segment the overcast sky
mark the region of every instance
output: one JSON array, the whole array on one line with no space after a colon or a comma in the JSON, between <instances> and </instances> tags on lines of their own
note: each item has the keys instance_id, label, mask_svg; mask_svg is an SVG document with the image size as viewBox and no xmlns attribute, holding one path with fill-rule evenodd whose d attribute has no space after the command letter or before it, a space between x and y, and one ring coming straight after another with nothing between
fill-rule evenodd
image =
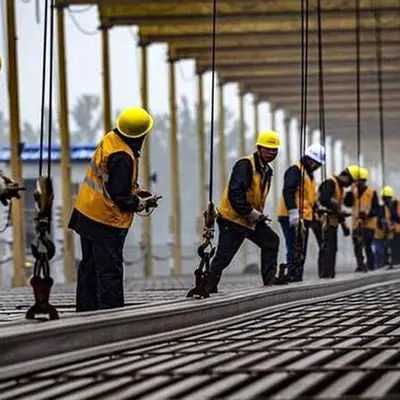
<instances>
[{"instance_id":1,"label":"overcast sky","mask_svg":"<svg viewBox=\"0 0 400 400\"><path fill-rule=\"evenodd\" d=\"M101 66L101 38L98 29L98 15L96 7L80 6L82 7L70 7L65 14L67 46L67 63L69 98L70 109L78 96L85 93L102 95ZM18 63L21 119L34 123L39 120L40 111L43 32L43 14L44 0L40 0L40 24L36 20L35 0L16 0L18 51ZM113 110L122 108L126 106L140 104L140 50L136 46L136 28L120 27L110 30L111 77L112 87L112 106ZM168 112L168 66L166 62L167 45L155 44L149 47L149 81L150 107L152 112ZM187 95L193 107L196 100L196 81L193 61L184 61L177 63L177 96ZM225 87L225 105L237 113L238 110L237 87L232 84ZM6 86L5 64L0 77L0 110L8 112L8 102ZM1 1L2 21L0 47L0 53L6 58L5 17L6 1ZM252 131L253 125L252 99L249 94L245 99L246 122ZM260 109L260 123L262 128L268 128L270 124L267 105L262 105ZM210 74L207 74L204 85L206 101L210 100ZM90 34L83 34L74 24L73 17L81 28Z\"/></svg>"}]
</instances>

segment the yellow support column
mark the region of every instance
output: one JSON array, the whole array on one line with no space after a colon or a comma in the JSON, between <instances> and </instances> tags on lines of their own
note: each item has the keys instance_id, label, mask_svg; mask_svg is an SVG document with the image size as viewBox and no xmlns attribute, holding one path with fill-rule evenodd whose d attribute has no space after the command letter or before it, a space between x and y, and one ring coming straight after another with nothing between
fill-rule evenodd
<instances>
[{"instance_id":1,"label":"yellow support column","mask_svg":"<svg viewBox=\"0 0 400 400\"><path fill-rule=\"evenodd\" d=\"M173 266L173 272L174 276L179 276L182 274L181 259L181 230L180 221L181 217L180 204L179 166L178 153L177 124L176 88L175 67L175 61L171 59L169 61L169 79L170 101L170 139L171 171L171 181L172 203L172 214L173 254L174 265Z\"/></svg>"},{"instance_id":2,"label":"yellow support column","mask_svg":"<svg viewBox=\"0 0 400 400\"><path fill-rule=\"evenodd\" d=\"M218 87L219 103L219 121L218 125L219 131L219 158L220 164L219 162L220 174L220 193L222 194L226 184L226 160L225 137L225 112L224 108L223 87L223 83L219 83Z\"/></svg>"},{"instance_id":3,"label":"yellow support column","mask_svg":"<svg viewBox=\"0 0 400 400\"><path fill-rule=\"evenodd\" d=\"M70 162L70 156L69 151L70 147L69 136L68 108L67 89L66 64L66 59L64 21L64 9L61 7L57 7L57 32L58 54L59 95L60 130L61 148L61 166L62 188L62 208L63 246L64 274L66 282L70 282L74 281L75 275L75 261L74 238L73 232L69 230L67 226L70 214L73 206L72 201Z\"/></svg>"},{"instance_id":4,"label":"yellow support column","mask_svg":"<svg viewBox=\"0 0 400 400\"><path fill-rule=\"evenodd\" d=\"M11 166L12 178L17 182L22 183L22 169L20 157L20 123L19 108L18 75L17 52L16 44L17 42L15 16L15 0L7 0L6 8L7 12L7 30L8 52L8 84L10 117L10 138L11 160ZM24 212L24 204L23 197L17 201L13 200L12 215L13 241L13 286L23 286L25 283L23 275L23 267L25 263L25 235Z\"/></svg>"},{"instance_id":5,"label":"yellow support column","mask_svg":"<svg viewBox=\"0 0 400 400\"><path fill-rule=\"evenodd\" d=\"M152 242L151 219L151 215L150 217L142 218L142 244L144 247L144 274L147 279L153 275L153 261ZM147 111L149 107L148 102L148 85L147 62L147 43L140 43L141 49L141 93L142 105ZM148 135L143 145L142 160L142 173L143 185L145 189L151 191L151 174L150 151L150 143L151 135Z\"/></svg>"},{"instance_id":6,"label":"yellow support column","mask_svg":"<svg viewBox=\"0 0 400 400\"><path fill-rule=\"evenodd\" d=\"M254 112L254 147L259 133L260 126L259 128L259 101L257 97L255 95L254 98L253 102Z\"/></svg>"},{"instance_id":7,"label":"yellow support column","mask_svg":"<svg viewBox=\"0 0 400 400\"><path fill-rule=\"evenodd\" d=\"M198 227L198 233L200 240L202 235L203 221L203 213L207 207L206 186L206 163L205 158L206 150L205 138L204 109L204 102L203 79L203 73L199 72L197 76L198 90L197 118L197 124L198 142L199 146L198 150L199 154L199 211L197 227Z\"/></svg>"},{"instance_id":8,"label":"yellow support column","mask_svg":"<svg viewBox=\"0 0 400 400\"><path fill-rule=\"evenodd\" d=\"M111 105L110 75L109 58L109 27L104 25L101 27L102 35L102 59L103 69L102 73L103 81L103 115L104 133L108 132L112 128Z\"/></svg>"},{"instance_id":9,"label":"yellow support column","mask_svg":"<svg viewBox=\"0 0 400 400\"><path fill-rule=\"evenodd\" d=\"M239 157L243 157L246 156L246 147L245 126L245 121L244 98L245 94L242 90L240 86L238 95L239 103ZM243 243L241 251L243 266L244 267L248 264L247 254L247 243Z\"/></svg>"}]
</instances>

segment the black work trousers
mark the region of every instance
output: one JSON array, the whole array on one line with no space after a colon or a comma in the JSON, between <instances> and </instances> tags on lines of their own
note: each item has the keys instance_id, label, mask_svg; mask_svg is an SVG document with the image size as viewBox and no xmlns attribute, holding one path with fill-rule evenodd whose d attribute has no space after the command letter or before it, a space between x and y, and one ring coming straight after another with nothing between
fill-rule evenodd
<instances>
[{"instance_id":1,"label":"black work trousers","mask_svg":"<svg viewBox=\"0 0 400 400\"><path fill-rule=\"evenodd\" d=\"M360 244L360 241L353 236L353 242L355 257L356 257L357 267L356 271L360 271L373 270L375 266L374 254L372 246L374 237L374 230L368 229L363 229L363 239ZM364 262L364 256L363 252L365 248L365 253L367 262L365 266Z\"/></svg>"},{"instance_id":2,"label":"black work trousers","mask_svg":"<svg viewBox=\"0 0 400 400\"><path fill-rule=\"evenodd\" d=\"M392 241L392 265L396 265L400 264L400 234L396 232Z\"/></svg>"},{"instance_id":3,"label":"black work trousers","mask_svg":"<svg viewBox=\"0 0 400 400\"><path fill-rule=\"evenodd\" d=\"M320 278L334 278L335 276L336 257L337 251L337 240L338 228L334 226L328 226L323 233L322 238L322 242L319 250L318 265L318 273Z\"/></svg>"},{"instance_id":4,"label":"black work trousers","mask_svg":"<svg viewBox=\"0 0 400 400\"><path fill-rule=\"evenodd\" d=\"M120 230L119 232L100 238L96 237L95 239L80 235L82 254L82 259L78 268L78 272L76 298L76 312L123 307L124 305L123 280L123 250L125 239L127 234L127 230Z\"/></svg>"},{"instance_id":5,"label":"black work trousers","mask_svg":"<svg viewBox=\"0 0 400 400\"><path fill-rule=\"evenodd\" d=\"M264 223L257 223L255 230L251 230L222 218L218 218L219 234L219 239L216 254L212 261L210 268L210 274L207 286L210 292L216 289L221 278L222 272L230 263L233 258L246 238L250 240L258 246L261 250L261 274L264 285L273 283L277 268L277 259L279 247L279 236L268 226Z\"/></svg>"}]
</instances>

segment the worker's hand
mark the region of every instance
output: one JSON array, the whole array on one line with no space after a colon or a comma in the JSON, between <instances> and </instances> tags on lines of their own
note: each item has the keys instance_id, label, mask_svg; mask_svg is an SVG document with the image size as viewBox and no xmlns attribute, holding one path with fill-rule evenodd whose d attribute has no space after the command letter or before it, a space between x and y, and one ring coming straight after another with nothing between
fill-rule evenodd
<instances>
[{"instance_id":1,"label":"worker's hand","mask_svg":"<svg viewBox=\"0 0 400 400\"><path fill-rule=\"evenodd\" d=\"M156 195L152 194L152 195L146 197L142 197L138 196L139 200L139 202L136 209L137 212L140 212L150 208L154 208L157 207L157 202L159 197Z\"/></svg>"},{"instance_id":2,"label":"worker's hand","mask_svg":"<svg viewBox=\"0 0 400 400\"><path fill-rule=\"evenodd\" d=\"M254 209L247 215L247 219L251 222L264 222L268 220L267 216L266 216L262 213L259 211L255 209Z\"/></svg>"},{"instance_id":3,"label":"worker's hand","mask_svg":"<svg viewBox=\"0 0 400 400\"><path fill-rule=\"evenodd\" d=\"M288 211L289 225L291 227L295 227L298 225L300 218L299 210L297 209L292 209Z\"/></svg>"}]
</instances>

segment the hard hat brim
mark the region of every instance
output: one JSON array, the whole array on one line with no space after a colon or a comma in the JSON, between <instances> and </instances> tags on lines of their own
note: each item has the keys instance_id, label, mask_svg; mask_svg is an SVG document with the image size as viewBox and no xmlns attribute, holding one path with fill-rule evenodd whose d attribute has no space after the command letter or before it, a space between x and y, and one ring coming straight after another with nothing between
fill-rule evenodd
<instances>
[{"instance_id":1,"label":"hard hat brim","mask_svg":"<svg viewBox=\"0 0 400 400\"><path fill-rule=\"evenodd\" d=\"M275 149L279 149L280 145L269 145L267 146L258 142L257 141L256 145L264 148Z\"/></svg>"}]
</instances>

